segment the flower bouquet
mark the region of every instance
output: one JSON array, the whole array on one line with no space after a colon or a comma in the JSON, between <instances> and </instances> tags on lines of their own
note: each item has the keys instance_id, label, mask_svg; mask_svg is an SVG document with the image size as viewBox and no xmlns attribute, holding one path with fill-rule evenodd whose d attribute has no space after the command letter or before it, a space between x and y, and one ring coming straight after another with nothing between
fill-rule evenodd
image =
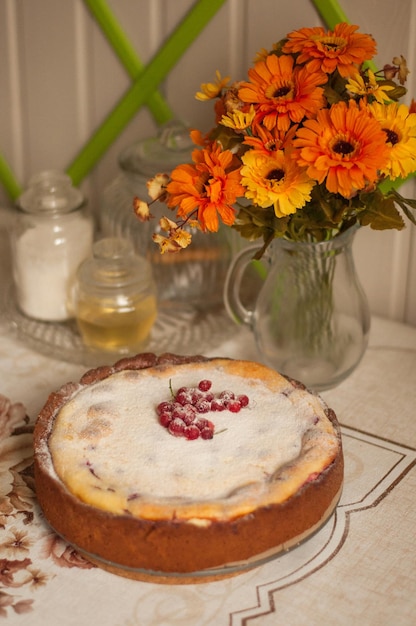
<instances>
[{"instance_id":1,"label":"flower bouquet","mask_svg":"<svg viewBox=\"0 0 416 626\"><path fill-rule=\"evenodd\" d=\"M383 182L403 179L416 171L416 106L397 102L406 94L405 84L408 72L406 61L401 55L377 72L370 61L376 53L376 43L371 35L359 33L357 26L340 23L331 32L319 27L301 29L290 33L269 51L261 50L248 74L248 81L233 82L217 73L216 82L203 84L196 96L199 101L215 100L216 125L207 135L195 130L190 134L197 147L193 153L193 163L180 165L169 174L158 174L147 183L151 201L162 201L176 214L175 218L163 217L159 223L166 236L158 234L153 237L162 252L175 252L190 245L192 237L184 227L190 225L205 231L217 232L220 220L250 240L262 238L265 244L259 255L276 236L293 241L323 241L331 239L357 223L375 229L403 229L404 223L401 211L415 224L415 218L410 209L416 209L416 202L402 197L392 185L383 186ZM137 217L143 221L151 218L150 203L136 197L134 205Z\"/></svg>"},{"instance_id":2,"label":"flower bouquet","mask_svg":"<svg viewBox=\"0 0 416 626\"><path fill-rule=\"evenodd\" d=\"M215 125L207 134L193 129L191 136L196 146L190 163L179 165L169 174L159 173L147 183L150 201L134 198L134 210L140 220L150 220L152 201L164 202L172 213L159 219L160 231L152 236L162 253L179 251L192 243L192 228L215 233L222 222L250 241L261 240L252 256L259 260L275 240L290 243L292 257L306 245L316 244L317 253L311 252L302 269L295 272L297 305L293 309L290 332L297 334L296 344L283 351L281 343L290 331L283 324L282 311L288 307L282 296L282 284L267 289L274 294L264 340L257 338L264 353L274 342L277 352L309 351L312 368L316 357L326 351L335 354L337 345L355 342L352 330L337 343L338 325L333 281L336 275L337 249L327 249L322 259L321 248L363 225L378 230L404 228L406 217L415 224L416 200L404 198L397 190L398 183L416 171L416 106L398 102L406 93L407 64L401 55L378 71L372 63L377 44L371 35L360 33L357 26L340 22L331 32L319 27L301 29L291 32L269 50L260 50L246 79L236 83L217 72L215 83L202 84L196 97L199 101L215 101ZM368 323L361 321L362 349L367 343ZM362 351L343 370L350 372L359 361ZM284 371L280 360L273 364ZM356 309L365 308L361 300Z\"/></svg>"}]
</instances>

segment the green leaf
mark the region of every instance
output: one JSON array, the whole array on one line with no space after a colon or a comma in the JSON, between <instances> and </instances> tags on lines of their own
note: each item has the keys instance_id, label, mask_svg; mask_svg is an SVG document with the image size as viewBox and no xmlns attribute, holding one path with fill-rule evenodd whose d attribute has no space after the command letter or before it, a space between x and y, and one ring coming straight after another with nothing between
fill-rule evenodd
<instances>
[{"instance_id":1,"label":"green leaf","mask_svg":"<svg viewBox=\"0 0 416 626\"><path fill-rule=\"evenodd\" d=\"M377 194L369 195L368 201L364 209L360 212L358 217L360 224L364 226L369 225L372 229L377 230L395 229L400 230L404 228L404 222L402 217L396 207L392 197L383 198L381 195Z\"/></svg>"},{"instance_id":2,"label":"green leaf","mask_svg":"<svg viewBox=\"0 0 416 626\"><path fill-rule=\"evenodd\" d=\"M405 198L394 189L391 192L391 196L395 202L399 205L401 209L406 216L412 223L416 225L416 217L409 209L416 210L416 200L412 199Z\"/></svg>"},{"instance_id":3,"label":"green leaf","mask_svg":"<svg viewBox=\"0 0 416 626\"><path fill-rule=\"evenodd\" d=\"M390 100L398 101L400 99L407 93L407 89L405 87L398 85L392 80L382 80L377 82L381 86L389 86L393 88L386 92L386 94Z\"/></svg>"},{"instance_id":4,"label":"green leaf","mask_svg":"<svg viewBox=\"0 0 416 626\"><path fill-rule=\"evenodd\" d=\"M210 132L210 138L219 142L224 150L233 150L234 148L242 143L243 139L242 135L237 135L234 130L225 126L219 124Z\"/></svg>"},{"instance_id":5,"label":"green leaf","mask_svg":"<svg viewBox=\"0 0 416 626\"><path fill-rule=\"evenodd\" d=\"M241 207L237 215L233 228L243 237L249 240L254 240L262 237L265 242L270 242L271 238L282 236L286 231L289 219L289 217L277 218L271 208L265 209L249 205L250 206Z\"/></svg>"}]
</instances>

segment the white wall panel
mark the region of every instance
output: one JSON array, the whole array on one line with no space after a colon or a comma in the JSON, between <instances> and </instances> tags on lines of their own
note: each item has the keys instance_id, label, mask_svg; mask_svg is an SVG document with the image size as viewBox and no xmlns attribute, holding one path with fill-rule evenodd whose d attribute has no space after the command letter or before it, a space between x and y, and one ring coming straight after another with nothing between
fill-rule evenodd
<instances>
[{"instance_id":1,"label":"white wall panel","mask_svg":"<svg viewBox=\"0 0 416 626\"><path fill-rule=\"evenodd\" d=\"M103 121L132 82L82 0L0 0L0 150L23 185L34 172L51 167L66 169L90 135ZM207 130L213 122L212 105L197 102L194 97L201 83L212 80L217 69L235 79L245 78L247 69L258 49L270 46L292 29L322 24L311 0L228 0L175 66L160 88L175 114L192 125ZM355 249L358 271L375 313L416 324L416 228L410 227L399 233L364 230L358 234ZM416 90L416 0L365 0L340 0L340 4L351 22L358 24L363 32L371 32L378 42L376 63L380 66L399 53L407 57L411 70L408 102ZM194 0L107 0L143 63L149 61L163 42L194 4ZM97 211L103 187L118 173L117 156L123 148L144 137L155 134L157 127L150 112L143 106L106 152L81 186ZM12 204L4 190L0 188L0 205ZM416 187L413 182L406 187L409 196L415 197Z\"/></svg>"},{"instance_id":2,"label":"white wall panel","mask_svg":"<svg viewBox=\"0 0 416 626\"><path fill-rule=\"evenodd\" d=\"M403 264L406 265L406 285L404 299L404 313L403 318L397 317L394 319L402 319L408 323L416 326L416 227L409 227L409 249L407 259L404 254ZM416 198L416 181L413 181L411 188L413 192L410 197Z\"/></svg>"},{"instance_id":3,"label":"white wall panel","mask_svg":"<svg viewBox=\"0 0 416 626\"><path fill-rule=\"evenodd\" d=\"M21 58L22 82L22 93L24 105L25 143L25 171L26 177L36 170L53 167L64 168L67 154L76 149L78 124L76 112L77 99L75 90L76 80L74 3L58 3L53 0L39 0L32 2L21 0L18 3L19 19L19 45Z\"/></svg>"},{"instance_id":4,"label":"white wall panel","mask_svg":"<svg viewBox=\"0 0 416 626\"><path fill-rule=\"evenodd\" d=\"M190 124L208 130L214 121L212 106L197 102L195 98L195 92L199 89L201 82L208 82L214 80L216 68L220 70L223 75L227 75L229 64L228 34L230 30L230 16L227 4L225 4L200 35L193 43L170 73L166 83L166 91L167 97L177 116ZM177 21L177 11L180 7L181 14L185 14L193 4L192 0L180 0L174 3L166 2L166 8L167 26L168 32L172 31Z\"/></svg>"},{"instance_id":5,"label":"white wall panel","mask_svg":"<svg viewBox=\"0 0 416 626\"><path fill-rule=\"evenodd\" d=\"M301 0L282 0L278 2L271 0L257 0L259 1L248 0L247 28L248 42L248 57L245 61L245 67L251 64L256 51L262 48L269 48L292 30L306 26L310 27L322 25L319 17L312 3Z\"/></svg>"}]
</instances>

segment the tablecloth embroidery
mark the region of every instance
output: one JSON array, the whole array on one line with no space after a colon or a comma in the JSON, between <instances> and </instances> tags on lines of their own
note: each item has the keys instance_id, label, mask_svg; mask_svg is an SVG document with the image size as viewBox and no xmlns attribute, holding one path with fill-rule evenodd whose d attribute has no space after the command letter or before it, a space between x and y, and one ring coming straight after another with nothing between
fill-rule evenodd
<instances>
[{"instance_id":1,"label":"tablecloth embroidery","mask_svg":"<svg viewBox=\"0 0 416 626\"><path fill-rule=\"evenodd\" d=\"M0 527L3 531L0 541L0 617L7 617L10 610L18 614L33 610L34 599L28 596L26 589L35 590L46 584L53 574L38 565L50 560L57 568L68 567L91 568L95 567L84 559L44 524L41 514L37 506L34 487L32 438L33 430L33 423L28 416L23 403L13 403L6 397L0 394ZM29 525L39 526L38 535L35 543L29 533ZM36 551L36 559L31 555Z\"/></svg>"}]
</instances>

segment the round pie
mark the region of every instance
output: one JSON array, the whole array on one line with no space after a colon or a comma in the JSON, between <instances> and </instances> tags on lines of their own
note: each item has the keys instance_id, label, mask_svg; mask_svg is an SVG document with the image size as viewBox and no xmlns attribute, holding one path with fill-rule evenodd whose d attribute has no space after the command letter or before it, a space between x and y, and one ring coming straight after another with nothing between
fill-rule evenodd
<instances>
[{"instance_id":1,"label":"round pie","mask_svg":"<svg viewBox=\"0 0 416 626\"><path fill-rule=\"evenodd\" d=\"M320 397L308 391L304 386L258 363L224 358L184 357L169 354L158 356L148 353L119 361L115 365L87 371L78 383L69 383L50 395L37 420L34 437L36 493L46 518L55 531L93 562L119 574L140 579L195 580L234 573L259 564L305 539L326 521L338 503L343 481L343 454L339 427L335 414Z\"/></svg>"}]
</instances>

